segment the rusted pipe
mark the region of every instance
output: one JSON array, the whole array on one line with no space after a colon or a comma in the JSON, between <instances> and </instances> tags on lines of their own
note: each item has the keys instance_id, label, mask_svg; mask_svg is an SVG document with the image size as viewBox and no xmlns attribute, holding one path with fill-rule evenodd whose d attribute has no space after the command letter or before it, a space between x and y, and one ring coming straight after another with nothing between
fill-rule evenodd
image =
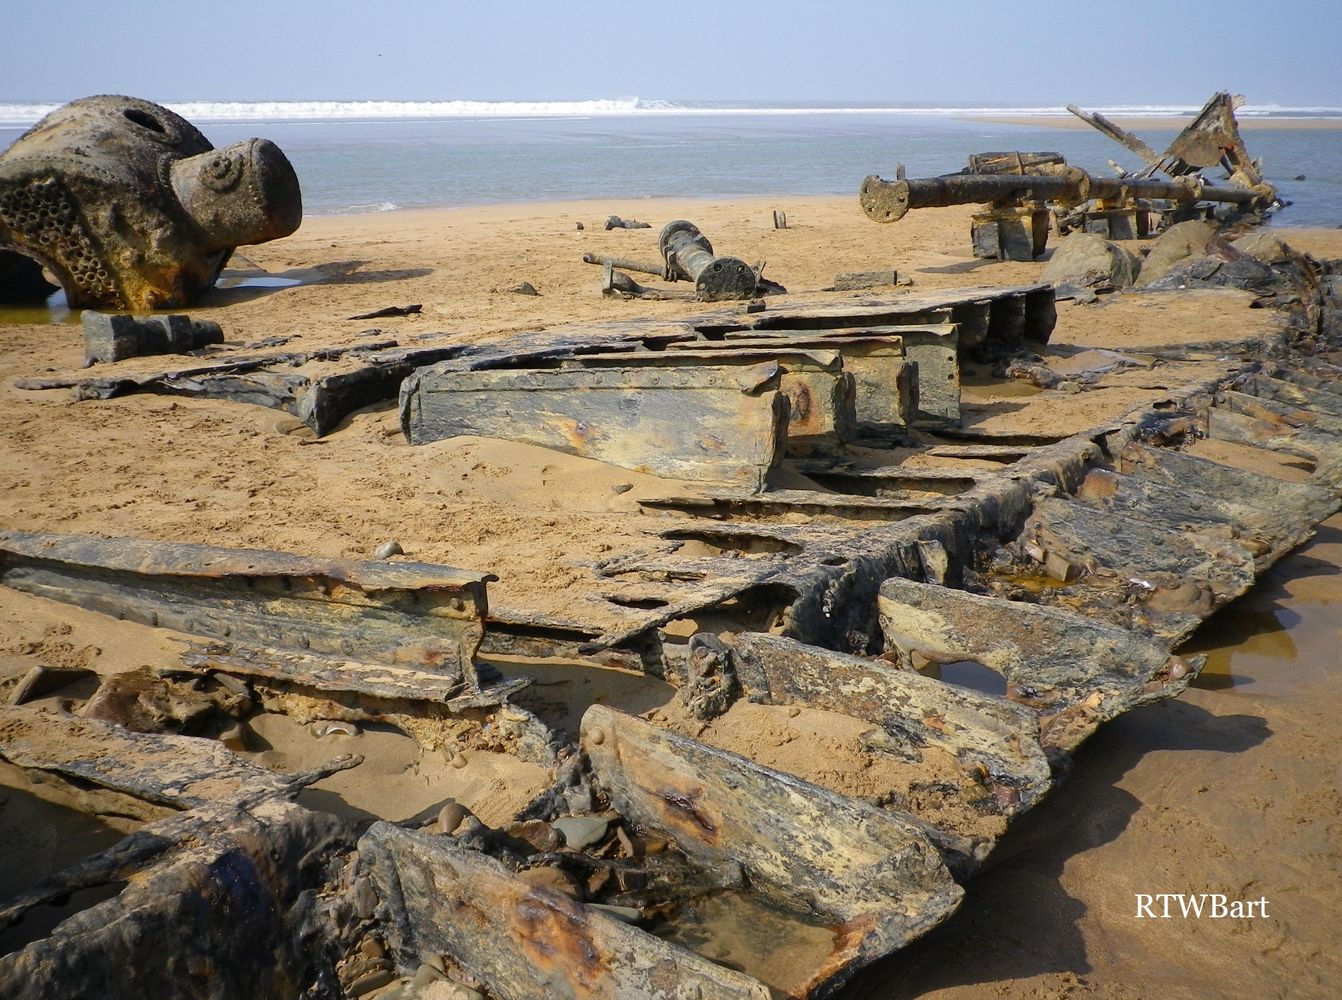
<instances>
[{"instance_id":1,"label":"rusted pipe","mask_svg":"<svg viewBox=\"0 0 1342 1000\"><path fill-rule=\"evenodd\" d=\"M874 221L885 223L899 221L910 209L987 202L1053 201L1076 204L1092 199L1121 199L1130 198L1167 199L1181 202L1214 201L1253 205L1265 203L1262 193L1252 189L1209 186L1193 178L1163 180L1098 177L1072 167L1064 175L997 175L959 174L922 179L887 181L875 175L866 177L860 191L860 201L867 216Z\"/></svg>"},{"instance_id":2,"label":"rusted pipe","mask_svg":"<svg viewBox=\"0 0 1342 1000\"><path fill-rule=\"evenodd\" d=\"M659 236L659 245L668 271L695 283L697 298L704 301L714 301L749 298L755 295L759 279L749 264L737 258L715 256L710 242L692 222L678 220L667 224Z\"/></svg>"}]
</instances>

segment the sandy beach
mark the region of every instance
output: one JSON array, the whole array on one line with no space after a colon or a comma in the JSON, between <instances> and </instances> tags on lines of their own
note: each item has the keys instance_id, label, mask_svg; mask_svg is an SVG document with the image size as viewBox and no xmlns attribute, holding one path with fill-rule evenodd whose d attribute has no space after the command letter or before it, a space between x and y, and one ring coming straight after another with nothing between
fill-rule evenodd
<instances>
[{"instance_id":1,"label":"sandy beach","mask_svg":"<svg viewBox=\"0 0 1342 1000\"><path fill-rule=\"evenodd\" d=\"M1177 701L1140 709L1108 725L1082 750L1066 783L1011 831L957 916L930 938L864 973L845 996L946 998L1330 997L1342 972L1334 915L1342 911L1342 777L1335 759L1342 723L1331 707L1342 691L1335 654L1342 623L1342 520L1335 518L1252 593L1208 623L1193 644L1213 657L1205 680ZM590 566L613 551L654 551L661 522L641 511L637 500L684 485L528 446L468 437L409 447L394 402L367 408L320 441L295 418L255 405L148 395L76 403L68 390L23 391L14 380L79 371L83 356L81 328L67 318L0 313L0 524L9 529L118 535L362 558L393 537L412 558L497 574L490 605L620 624ZM691 300L611 300L599 294L600 269L581 262L584 251L656 260L656 233L667 220L692 218L724 253L767 264L764 274L788 287L788 304L823 301L838 272L896 270L916 291L1037 281L1044 263L997 263L970 256L968 208L923 210L890 227L866 220L854 196L566 202L308 218L294 237L240 251L219 289L190 313L222 325L228 351L282 336L288 349L346 346L366 340L473 342L571 324L684 317L706 308ZM1081 429L1217 370L1219 352L1276 331L1278 319L1244 292L1114 296L1093 306L1062 302L1050 351L1102 348L1135 352L1170 343L1219 345L1185 361L1152 365L1091 393L1026 400L989 386L966 392L975 422L998 430ZM18 677L33 664L84 666L104 675L176 662L182 640L0 589L0 681ZM1271 916L1257 921L1135 921L1135 892L1205 892L1269 898ZM500 763L468 794L493 803L499 817L541 785L541 774ZM341 794L371 811L395 768L343 775ZM456 780L435 762L397 785L403 819L435 798L409 783ZM1342 231L1280 229L1281 238L1319 256L1342 257ZM625 695L642 710L654 710L668 691L640 685ZM416 315L357 322L355 314L415 303ZM603 229L609 215L648 221L652 229ZM1124 120L1132 129L1178 127L1177 119ZM1248 120L1242 126L1336 128L1340 123L1296 125ZM1272 474L1302 479L1299 467L1279 462ZM673 295L685 289L648 276L645 283ZM789 228L773 229L774 209L786 210ZM287 737L275 731L269 744L282 754ZM125 371L151 370L140 360L119 363ZM751 740L725 731L721 743ZM511 291L525 281L540 294Z\"/></svg>"}]
</instances>

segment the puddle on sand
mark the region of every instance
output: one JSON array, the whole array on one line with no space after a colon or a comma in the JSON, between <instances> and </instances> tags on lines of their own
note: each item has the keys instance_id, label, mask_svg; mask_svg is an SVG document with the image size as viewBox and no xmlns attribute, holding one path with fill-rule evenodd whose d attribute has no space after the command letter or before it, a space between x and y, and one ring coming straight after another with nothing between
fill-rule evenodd
<instances>
[{"instance_id":1,"label":"puddle on sand","mask_svg":"<svg viewBox=\"0 0 1342 1000\"><path fill-rule=\"evenodd\" d=\"M1178 650L1180 655L1207 654L1207 663L1192 685L1203 689L1246 690L1262 696L1286 695L1323 678L1337 669L1339 641L1342 637L1342 576L1335 567L1342 562L1342 515L1336 515L1319 526L1315 539L1275 565L1250 592L1209 618L1192 638Z\"/></svg>"},{"instance_id":2,"label":"puddle on sand","mask_svg":"<svg viewBox=\"0 0 1342 1000\"><path fill-rule=\"evenodd\" d=\"M728 890L683 903L666 923L650 928L656 936L694 952L714 962L759 979L783 997L800 996L817 970L829 965L835 948L835 928L821 923L815 916L775 908L755 894L738 890Z\"/></svg>"},{"instance_id":3,"label":"puddle on sand","mask_svg":"<svg viewBox=\"0 0 1342 1000\"><path fill-rule=\"evenodd\" d=\"M922 668L919 672L924 676L942 681L946 683L983 693L1002 697L1006 696L1008 686L1005 676L978 662L965 660L946 663L932 663Z\"/></svg>"},{"instance_id":4,"label":"puddle on sand","mask_svg":"<svg viewBox=\"0 0 1342 1000\"><path fill-rule=\"evenodd\" d=\"M488 655L481 661L497 669L505 678L530 677L534 683L512 696L511 701L534 714L547 725L575 740L583 713L592 704L607 705L634 715L640 715L666 705L676 697L676 689L661 679L639 672L558 657L540 658L507 657Z\"/></svg>"},{"instance_id":5,"label":"puddle on sand","mask_svg":"<svg viewBox=\"0 0 1342 1000\"><path fill-rule=\"evenodd\" d=\"M0 767L0 841L6 846L0 852L0 899L8 899L117 842L140 823L120 819L113 826L76 809L40 798L31 791L30 777L17 768ZM115 882L74 893L57 905L41 905L27 912L21 922L0 930L0 955L7 954L48 936L59 922L119 893L126 883Z\"/></svg>"},{"instance_id":6,"label":"puddle on sand","mask_svg":"<svg viewBox=\"0 0 1342 1000\"><path fill-rule=\"evenodd\" d=\"M291 287L305 283L305 279L298 277L288 277L277 275L246 274L232 275L225 274L218 279L215 286L218 289L279 288Z\"/></svg>"},{"instance_id":7,"label":"puddle on sand","mask_svg":"<svg viewBox=\"0 0 1342 1000\"><path fill-rule=\"evenodd\" d=\"M69 308L64 291L58 290L48 297L45 302L21 305L0 305L0 325L51 325L76 324L80 322L80 312Z\"/></svg>"}]
</instances>

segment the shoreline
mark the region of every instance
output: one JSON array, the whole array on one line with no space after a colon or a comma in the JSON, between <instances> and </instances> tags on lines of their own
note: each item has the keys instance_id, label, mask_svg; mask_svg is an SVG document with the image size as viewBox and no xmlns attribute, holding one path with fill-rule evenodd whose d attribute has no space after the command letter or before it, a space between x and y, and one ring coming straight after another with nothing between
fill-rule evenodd
<instances>
[{"instance_id":1,"label":"shoreline","mask_svg":"<svg viewBox=\"0 0 1342 1000\"><path fill-rule=\"evenodd\" d=\"M1056 116L1042 115L976 115L964 116L959 120L983 123L1004 124L1025 127L1055 128L1073 130L1089 130L1093 127L1076 116L1069 114ZM1237 117L1240 131L1319 130L1342 130L1342 118L1303 117L1297 118L1251 118ZM1130 131L1180 131L1194 120L1194 115L1181 116L1105 116L1121 127Z\"/></svg>"}]
</instances>

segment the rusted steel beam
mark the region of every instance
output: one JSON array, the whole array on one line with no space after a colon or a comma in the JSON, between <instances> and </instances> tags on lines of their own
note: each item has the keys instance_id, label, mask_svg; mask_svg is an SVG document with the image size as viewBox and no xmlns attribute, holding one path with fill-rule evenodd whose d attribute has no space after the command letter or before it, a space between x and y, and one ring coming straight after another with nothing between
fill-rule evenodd
<instances>
[{"instance_id":1,"label":"rusted steel beam","mask_svg":"<svg viewBox=\"0 0 1342 1000\"><path fill-rule=\"evenodd\" d=\"M834 923L833 956L796 995L827 995L861 966L894 951L943 921L958 905L962 895L920 821L889 811L884 811L656 727L645 721L595 704L583 715L580 745L588 755L595 780L621 815L645 829L668 833L689 860L709 866L732 861L744 868L751 890L784 906L807 908Z\"/></svg>"},{"instance_id":2,"label":"rusted steel beam","mask_svg":"<svg viewBox=\"0 0 1342 1000\"><path fill-rule=\"evenodd\" d=\"M460 372L441 368L421 369L402 388L403 422L412 445L465 434L526 442L670 478L737 483L755 491L762 488L769 470L781 459L785 446L788 402L781 392L782 365L770 363L743 367L716 366L681 369L626 368L606 370Z\"/></svg>"},{"instance_id":3,"label":"rusted steel beam","mask_svg":"<svg viewBox=\"0 0 1342 1000\"><path fill-rule=\"evenodd\" d=\"M803 348L794 344L768 343L758 346L704 341L671 345L685 350L622 352L582 356L562 363L565 368L591 369L621 367L751 366L773 362L780 365L780 392L787 398L789 409L787 424L788 455L803 455L840 448L855 438L857 429L855 384L842 352L835 348Z\"/></svg>"},{"instance_id":4,"label":"rusted steel beam","mask_svg":"<svg viewBox=\"0 0 1342 1000\"><path fill-rule=\"evenodd\" d=\"M756 336L754 331L743 331L739 338L733 335L722 341L688 341L668 345L667 353L689 352L706 354L717 351L835 351L842 357L844 371L853 378L854 417L858 429L871 434L897 434L907 429L916 409L918 384L916 363L906 360L902 339L897 336L830 336L830 331L823 331L813 339L798 331L793 336Z\"/></svg>"},{"instance_id":5,"label":"rusted steel beam","mask_svg":"<svg viewBox=\"0 0 1342 1000\"><path fill-rule=\"evenodd\" d=\"M42 264L57 277L72 308L105 308L144 311L185 307L211 287L234 247L281 238L297 230L302 218L301 194L295 172L279 148L265 139L251 139L217 151L189 122L162 106L128 97L100 96L77 100L52 112L0 154L0 249L14 250Z\"/></svg>"},{"instance_id":6,"label":"rusted steel beam","mask_svg":"<svg viewBox=\"0 0 1342 1000\"><path fill-rule=\"evenodd\" d=\"M751 266L740 259L715 255L711 243L692 222L677 220L667 224L659 234L658 245L666 265L666 270L694 283L697 298L702 301L716 301L751 298L756 294L758 276Z\"/></svg>"},{"instance_id":7,"label":"rusted steel beam","mask_svg":"<svg viewBox=\"0 0 1342 1000\"><path fill-rule=\"evenodd\" d=\"M771 993L762 983L699 956L557 892L530 884L514 875L493 858L456 846L450 839L406 830L382 822L374 824L359 842L360 866L370 875L393 954L401 968L409 974L426 954L444 954L500 1000L530 1000L541 997L563 1000L611 1000L622 997L644 997L650 1000L769 1000Z\"/></svg>"},{"instance_id":8,"label":"rusted steel beam","mask_svg":"<svg viewBox=\"0 0 1342 1000\"><path fill-rule=\"evenodd\" d=\"M882 585L877 605L887 650L909 667L915 654L931 662L974 661L1001 673L1008 682L1007 696L1040 712L1044 747L1071 752L1103 722L1141 704L1179 694L1201 667L1201 660L1186 661L1169 653L1168 647L1121 627L1103 624L1071 611L974 595L967 592L894 578Z\"/></svg>"},{"instance_id":9,"label":"rusted steel beam","mask_svg":"<svg viewBox=\"0 0 1342 1000\"><path fill-rule=\"evenodd\" d=\"M796 462L797 469L826 488L849 495L908 498L912 493L928 493L949 496L960 495L997 472L984 473L976 470L915 467L911 468L897 465L868 468L837 467L832 463L825 465L814 462Z\"/></svg>"},{"instance_id":10,"label":"rusted steel beam","mask_svg":"<svg viewBox=\"0 0 1342 1000\"><path fill-rule=\"evenodd\" d=\"M895 666L882 659L869 659L828 651L779 636L746 632L722 637L732 652L732 665L744 697L767 704L809 706L859 718L880 727L885 737L868 744L878 753L910 765L910 782L927 780L923 763L943 753L956 762L959 788L957 798L967 808L1010 817L1033 806L1052 786L1051 768L1039 741L1039 721L1033 711L1000 698L949 684Z\"/></svg>"},{"instance_id":11,"label":"rusted steel beam","mask_svg":"<svg viewBox=\"0 0 1342 1000\"><path fill-rule=\"evenodd\" d=\"M22 591L153 626L244 643L358 658L372 663L393 664L436 672L475 688L473 656L480 643L487 611L486 583L495 577L424 563L317 559L278 552L72 535L0 532L0 583Z\"/></svg>"}]
</instances>

